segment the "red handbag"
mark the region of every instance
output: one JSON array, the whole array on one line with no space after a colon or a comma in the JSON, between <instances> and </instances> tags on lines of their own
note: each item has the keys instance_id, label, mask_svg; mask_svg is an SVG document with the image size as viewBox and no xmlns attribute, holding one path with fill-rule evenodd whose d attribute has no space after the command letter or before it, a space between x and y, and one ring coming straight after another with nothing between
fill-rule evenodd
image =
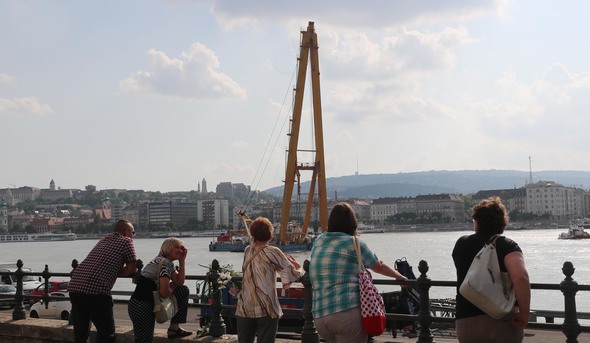
<instances>
[{"instance_id":1,"label":"red handbag","mask_svg":"<svg viewBox=\"0 0 590 343\"><path fill-rule=\"evenodd\" d=\"M362 326L364 331L371 336L379 336L385 331L386 325L385 309L383 299L379 292L373 283L371 273L365 269L361 259L360 248L360 240L356 237L354 237L354 244L359 266L359 279L360 301L362 320Z\"/></svg>"}]
</instances>

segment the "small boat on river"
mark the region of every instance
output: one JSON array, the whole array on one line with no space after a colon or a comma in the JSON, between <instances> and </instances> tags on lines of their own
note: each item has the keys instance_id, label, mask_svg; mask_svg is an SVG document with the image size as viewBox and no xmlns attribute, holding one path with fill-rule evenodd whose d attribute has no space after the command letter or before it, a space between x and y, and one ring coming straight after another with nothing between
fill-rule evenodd
<instances>
[{"instance_id":1,"label":"small boat on river","mask_svg":"<svg viewBox=\"0 0 590 343\"><path fill-rule=\"evenodd\" d=\"M590 239L590 233L586 232L583 227L581 227L577 225L570 225L567 232L563 232L559 234L558 239Z\"/></svg>"},{"instance_id":2,"label":"small boat on river","mask_svg":"<svg viewBox=\"0 0 590 343\"><path fill-rule=\"evenodd\" d=\"M373 225L366 224L359 221L357 229L357 233L361 234L374 233L384 233L385 231L385 229L381 228L377 228Z\"/></svg>"}]
</instances>

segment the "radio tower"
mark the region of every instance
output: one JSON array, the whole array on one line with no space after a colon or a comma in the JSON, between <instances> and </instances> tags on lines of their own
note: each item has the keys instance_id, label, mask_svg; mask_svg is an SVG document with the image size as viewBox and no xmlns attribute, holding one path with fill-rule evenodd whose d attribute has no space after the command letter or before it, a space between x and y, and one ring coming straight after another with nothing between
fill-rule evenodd
<instances>
[{"instance_id":1,"label":"radio tower","mask_svg":"<svg viewBox=\"0 0 590 343\"><path fill-rule=\"evenodd\" d=\"M531 156L529 156L529 184L532 184L533 183L532 170L532 163Z\"/></svg>"}]
</instances>

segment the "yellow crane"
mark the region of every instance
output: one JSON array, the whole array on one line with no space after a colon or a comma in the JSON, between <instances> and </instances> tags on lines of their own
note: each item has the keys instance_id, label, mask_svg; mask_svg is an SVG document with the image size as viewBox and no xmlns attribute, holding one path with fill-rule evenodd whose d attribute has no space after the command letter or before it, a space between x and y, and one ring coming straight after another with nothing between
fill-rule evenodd
<instances>
[{"instance_id":1,"label":"yellow crane","mask_svg":"<svg viewBox=\"0 0 590 343\"><path fill-rule=\"evenodd\" d=\"M319 219L322 232L327 231L328 216L324 151L320 82L320 75L317 34L314 29L314 22L309 22L307 30L301 32L302 36L300 49L298 73L295 91L295 95L286 170L281 217L279 242L283 244L288 243L301 243L307 234L316 185L317 182ZM313 119L315 139L315 153L314 161L310 163L301 163L297 161L298 145L307 68L310 60L310 68L313 109ZM305 214L301 230L295 233L295 237L288 237L289 218L294 184L298 183L298 194L300 194L300 172L304 170L311 171L312 173Z\"/></svg>"}]
</instances>

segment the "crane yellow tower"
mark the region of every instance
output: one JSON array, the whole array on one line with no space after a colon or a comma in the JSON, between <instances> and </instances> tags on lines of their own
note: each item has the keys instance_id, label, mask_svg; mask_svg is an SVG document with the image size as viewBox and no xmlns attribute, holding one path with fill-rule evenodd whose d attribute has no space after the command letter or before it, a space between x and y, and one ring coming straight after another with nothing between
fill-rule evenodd
<instances>
[{"instance_id":1,"label":"crane yellow tower","mask_svg":"<svg viewBox=\"0 0 590 343\"><path fill-rule=\"evenodd\" d=\"M300 172L304 170L313 172L306 207L305 216L302 225L302 230L298 232L295 240L299 243L307 234L316 185L317 183L318 200L317 205L319 213L320 224L322 232L327 231L328 216L325 167L321 101L319 60L317 35L314 29L314 22L309 22L306 31L302 31L297 82L296 81L295 95L287 160L281 217L279 243L284 244L290 240L287 236L288 232L289 220L294 184L298 183L298 192L300 192ZM315 137L315 151L311 151L314 155L314 161L310 163L302 163L297 161L298 149L298 144L301 122L301 118L308 63L310 68L313 109L313 121Z\"/></svg>"}]
</instances>

